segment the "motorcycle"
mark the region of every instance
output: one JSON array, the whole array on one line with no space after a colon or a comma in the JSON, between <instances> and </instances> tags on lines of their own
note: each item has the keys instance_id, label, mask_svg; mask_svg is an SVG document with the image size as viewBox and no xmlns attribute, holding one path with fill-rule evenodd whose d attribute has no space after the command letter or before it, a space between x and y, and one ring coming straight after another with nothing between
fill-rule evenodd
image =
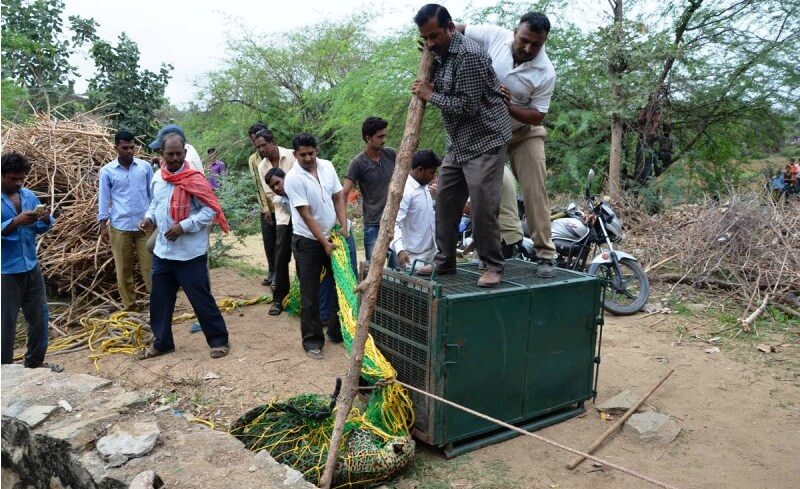
<instances>
[{"instance_id":1,"label":"motorcycle","mask_svg":"<svg viewBox=\"0 0 800 489\"><path fill-rule=\"evenodd\" d=\"M621 221L616 215L606 199L599 199L591 194L590 189L595 176L594 170L590 170L585 195L587 206L591 211L584 213L572 202L565 211L551 217L551 233L558 255L556 261L559 268L585 272L605 279L609 284L604 296L603 306L607 311L619 315L629 315L639 312L649 298L649 282L638 260L629 253L616 249L614 245L622 242L625 236ZM532 239L525 237L521 246L521 258L532 260L536 258Z\"/></svg>"}]
</instances>

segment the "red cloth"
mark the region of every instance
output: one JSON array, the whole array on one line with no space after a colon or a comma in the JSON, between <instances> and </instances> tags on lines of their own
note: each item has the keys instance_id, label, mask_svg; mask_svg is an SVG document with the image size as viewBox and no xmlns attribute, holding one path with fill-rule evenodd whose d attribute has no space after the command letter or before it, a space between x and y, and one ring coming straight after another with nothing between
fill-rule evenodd
<instances>
[{"instance_id":1,"label":"red cloth","mask_svg":"<svg viewBox=\"0 0 800 489\"><path fill-rule=\"evenodd\" d=\"M189 217L190 199L193 196L216 212L216 221L226 234L230 229L226 218L222 210L217 197L202 172L191 168L185 160L182 171L175 173L168 171L166 163L162 163L161 170L163 179L175 186L171 198L169 212L173 220L177 223Z\"/></svg>"}]
</instances>

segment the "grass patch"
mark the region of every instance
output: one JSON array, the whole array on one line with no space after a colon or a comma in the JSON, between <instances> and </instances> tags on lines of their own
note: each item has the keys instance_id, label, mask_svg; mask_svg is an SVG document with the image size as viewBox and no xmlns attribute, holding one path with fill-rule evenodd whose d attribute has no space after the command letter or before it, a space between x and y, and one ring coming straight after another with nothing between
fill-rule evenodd
<instances>
[{"instance_id":1,"label":"grass patch","mask_svg":"<svg viewBox=\"0 0 800 489\"><path fill-rule=\"evenodd\" d=\"M242 260L237 257L224 257L219 260L219 267L223 267L232 269L236 271L238 275L244 278L254 278L263 277L266 275L266 271L261 267L253 265L246 261Z\"/></svg>"},{"instance_id":2,"label":"grass patch","mask_svg":"<svg viewBox=\"0 0 800 489\"><path fill-rule=\"evenodd\" d=\"M401 478L390 481L387 485L393 488L405 487L401 481L417 481L417 489L449 489L453 488L478 489L503 489L522 486L519 482L512 479L510 473L510 466L504 460L497 460L476 462L468 455L463 455L447 461L439 452L423 446L418 445L417 452L413 465Z\"/></svg>"}]
</instances>

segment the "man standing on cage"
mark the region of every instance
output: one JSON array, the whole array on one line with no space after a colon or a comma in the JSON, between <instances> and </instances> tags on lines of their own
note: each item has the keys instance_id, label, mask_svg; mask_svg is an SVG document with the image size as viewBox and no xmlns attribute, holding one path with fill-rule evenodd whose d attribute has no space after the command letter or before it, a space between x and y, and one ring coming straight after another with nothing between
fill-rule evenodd
<instances>
[{"instance_id":1,"label":"man standing on cage","mask_svg":"<svg viewBox=\"0 0 800 489\"><path fill-rule=\"evenodd\" d=\"M476 43L457 32L447 9L438 4L428 4L421 8L414 19L425 45L435 56L433 83L423 80L414 81L411 92L440 109L447 134L447 154L442 163L439 178L436 211L436 241L438 252L434 261L439 275L456 273L457 229L467 197L471 197L473 213L474 237L478 254L486 269L476 283L481 287L496 287L502 281L505 263L501 251L498 217L503 170L507 143L511 137L511 122L499 82L492 67L489 55ZM431 267L427 266L419 270L421 274L431 273Z\"/></svg>"},{"instance_id":2,"label":"man standing on cage","mask_svg":"<svg viewBox=\"0 0 800 489\"><path fill-rule=\"evenodd\" d=\"M529 12L522 16L514 31L491 25L456 25L456 31L477 43L490 55L493 69L500 81L501 87L511 120L512 137L508 147L512 171L520 183L526 210L526 218L535 249L537 259L540 266L536 274L545 277L555 276L555 266L556 248L551 238L550 211L546 187L546 171L544 141L547 132L542 124L548 110L556 79L555 70L545 51L545 45L550 29L549 19L543 13Z\"/></svg>"},{"instance_id":3,"label":"man standing on cage","mask_svg":"<svg viewBox=\"0 0 800 489\"><path fill-rule=\"evenodd\" d=\"M27 327L27 350L24 356L23 365L28 368L48 368L56 372L64 371L60 365L44 362L48 344L49 316L45 285L36 252L36 236L50 230L54 222L48 210L39 200L31 190L23 187L24 181L31 169L31 165L25 156L15 152L2 154L1 172L2 176L2 281L0 289L2 296L2 364L13 363L18 315L21 308Z\"/></svg>"},{"instance_id":4,"label":"man standing on cage","mask_svg":"<svg viewBox=\"0 0 800 489\"><path fill-rule=\"evenodd\" d=\"M118 288L122 301L124 311L135 310L136 292L134 282L134 258L137 256L142 276L148 293L151 289L151 274L152 254L147 248L147 240L150 234L139 230L139 224L144 217L152 199L151 183L154 171L148 162L134 157L135 149L134 135L129 131L122 129L115 134L115 147L118 157L102 167L99 174L98 218L102 240L110 243L115 265Z\"/></svg>"},{"instance_id":5,"label":"man standing on cage","mask_svg":"<svg viewBox=\"0 0 800 489\"><path fill-rule=\"evenodd\" d=\"M302 346L311 359L322 360L322 351L325 341L319 307L320 275L323 269L328 276L333 276L330 256L336 246L328 239L337 221L340 225L340 233L345 239L349 238L343 189L332 162L317 157L317 143L313 136L302 133L294 136L292 142L297 163L286 175L284 189L291 206L293 229L292 246L300 285ZM328 325L327 339L335 344L343 340L337 314L338 305L334 302L333 317Z\"/></svg>"}]
</instances>

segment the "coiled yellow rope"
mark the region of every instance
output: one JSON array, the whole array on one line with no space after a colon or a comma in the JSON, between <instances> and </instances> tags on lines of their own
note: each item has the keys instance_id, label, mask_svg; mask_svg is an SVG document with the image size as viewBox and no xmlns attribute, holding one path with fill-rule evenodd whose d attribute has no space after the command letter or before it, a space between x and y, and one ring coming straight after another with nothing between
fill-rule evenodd
<instances>
[{"instance_id":1,"label":"coiled yellow rope","mask_svg":"<svg viewBox=\"0 0 800 489\"><path fill-rule=\"evenodd\" d=\"M91 353L89 357L93 362L95 369L99 371L99 359L108 355L119 353L133 355L147 347L152 341L153 336L148 323L143 315L135 312L120 311L111 314L108 318L96 317L84 317L79 321L83 329L78 332L52 339L49 343L47 354L54 355L89 349ZM248 299L224 298L216 302L221 312L228 313L240 307L257 304L269 300L269 296L263 295ZM185 313L173 317L173 322L183 322L196 318L195 313ZM14 359L18 361L23 358L25 352L20 352Z\"/></svg>"}]
</instances>

